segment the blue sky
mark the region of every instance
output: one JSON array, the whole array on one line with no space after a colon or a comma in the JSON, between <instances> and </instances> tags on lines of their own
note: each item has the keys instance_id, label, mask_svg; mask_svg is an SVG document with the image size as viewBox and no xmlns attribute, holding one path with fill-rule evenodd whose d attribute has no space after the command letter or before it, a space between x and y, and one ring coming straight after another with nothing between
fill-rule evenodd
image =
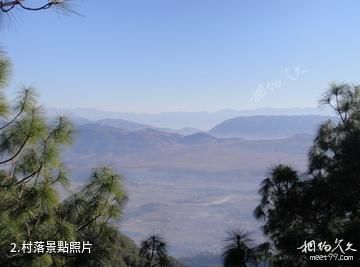
<instances>
[{"instance_id":1,"label":"blue sky","mask_svg":"<svg viewBox=\"0 0 360 267\"><path fill-rule=\"evenodd\" d=\"M112 0L106 1L78 0L75 9L84 16L60 16L52 12L33 13L19 12L5 19L5 26L0 33L0 43L12 58L14 69L11 92L15 91L22 85L35 85L40 93L42 103L49 107L67 108L90 107L112 111L140 112L185 111L213 111L221 109L251 109L263 107L314 107L330 81L359 82L360 46L359 24L360 1L324 1L194 0ZM303 71L293 80L297 66Z\"/></svg>"}]
</instances>

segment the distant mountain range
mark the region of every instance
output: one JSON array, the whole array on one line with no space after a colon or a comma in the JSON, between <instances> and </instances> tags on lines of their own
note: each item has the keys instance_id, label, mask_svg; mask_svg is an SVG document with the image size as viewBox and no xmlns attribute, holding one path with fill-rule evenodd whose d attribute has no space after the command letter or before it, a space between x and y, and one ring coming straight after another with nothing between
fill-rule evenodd
<instances>
[{"instance_id":1,"label":"distant mountain range","mask_svg":"<svg viewBox=\"0 0 360 267\"><path fill-rule=\"evenodd\" d=\"M330 117L326 116L310 115L298 115L296 116L260 116L238 117L224 121L213 128L209 132L212 136L223 138L239 137L247 139L269 139L284 138L298 134L314 134L317 129L318 129L319 125L329 119Z\"/></svg>"},{"instance_id":2,"label":"distant mountain range","mask_svg":"<svg viewBox=\"0 0 360 267\"><path fill-rule=\"evenodd\" d=\"M136 131L148 129L156 129L163 132L180 134L183 135L188 135L193 134L199 132L201 132L201 130L194 128L189 127L185 127L181 129L162 128L158 128L150 125L144 124L122 119L103 119L95 121L79 117L70 117L72 121L76 126L80 126L88 124L95 124L103 126L108 126L116 128L123 129L130 131Z\"/></svg>"},{"instance_id":3,"label":"distant mountain range","mask_svg":"<svg viewBox=\"0 0 360 267\"><path fill-rule=\"evenodd\" d=\"M93 123L78 126L76 131L74 143L67 155L76 155L80 157L93 157L97 160L109 162L114 159L123 158L123 163L129 166L138 167L152 165L154 164L159 167L171 167L177 166L183 169L203 169L207 165L208 170L217 169L220 165L222 170L227 170L237 168L236 160L244 156L239 155L247 154L246 164L254 165L251 161L252 156L257 157L256 164L260 165L266 154L289 153L296 155L299 151L304 151L304 144L309 144L312 139L312 135L304 133L281 139L273 140L266 138L262 140L248 140L240 138L218 138L207 133L201 132L189 135L182 135L175 133L171 133L152 128L143 129L134 131ZM195 159L202 158L202 163Z\"/></svg>"},{"instance_id":4,"label":"distant mountain range","mask_svg":"<svg viewBox=\"0 0 360 267\"><path fill-rule=\"evenodd\" d=\"M160 131L151 128L141 129L136 131L98 124L87 124L79 126L77 128L75 139L76 141L73 147L73 150L79 153L97 153L108 152L120 154L143 151L166 145L175 144L181 140L183 136L177 134ZM131 124L125 124L129 126ZM133 126L129 127L133 129Z\"/></svg>"},{"instance_id":5,"label":"distant mountain range","mask_svg":"<svg viewBox=\"0 0 360 267\"><path fill-rule=\"evenodd\" d=\"M265 108L239 111L230 109L213 112L168 112L152 114L134 113L114 112L102 111L90 108L77 108L75 109L48 109L49 113L54 114L64 113L72 116L73 117L78 117L93 121L108 119L120 119L140 123L138 124L150 125L157 128L181 129L188 127L207 131L225 120L241 116L274 115L322 115L327 116L332 115L331 110L324 108L293 108L289 109L269 108Z\"/></svg>"},{"instance_id":6,"label":"distant mountain range","mask_svg":"<svg viewBox=\"0 0 360 267\"><path fill-rule=\"evenodd\" d=\"M102 120L97 120L96 123L97 124L105 126L109 126L117 128L125 129L127 130L134 131L153 128L155 127L148 125L130 121L122 119L100 119Z\"/></svg>"},{"instance_id":7,"label":"distant mountain range","mask_svg":"<svg viewBox=\"0 0 360 267\"><path fill-rule=\"evenodd\" d=\"M152 128L141 128L138 130L130 130L135 128L132 124L126 123L123 126L129 126L129 129L125 129L117 127L104 125L97 123L92 123L78 126L76 131L75 140L76 140L72 150L78 153L96 153L109 152L119 154L138 152L142 152L161 148L165 146L188 145L198 145L225 142L225 139L219 139L206 133L199 132L188 135L182 135ZM119 125L113 122L112 121L110 125Z\"/></svg>"},{"instance_id":8,"label":"distant mountain range","mask_svg":"<svg viewBox=\"0 0 360 267\"><path fill-rule=\"evenodd\" d=\"M197 129L187 127L179 130L167 128L158 128L154 126L130 121L122 119L104 119L96 121L92 121L81 118L76 118L72 121L78 126L80 131L85 128L93 127L94 131L104 131L103 127L109 127L114 128L107 131L111 141L111 133L122 134L122 146L125 139L129 142L129 138L135 138L140 145L146 145L139 140L143 140L151 143L151 138L145 138L144 134L151 134L160 138L160 139L172 137L173 139L180 140L180 136L184 136L195 135L188 138L184 138L181 142L195 141L195 139L199 142L210 141L214 142L218 138L233 138L256 139L270 139L285 138L299 134L308 134L313 135L320 124L330 118L329 116L309 115L304 115L282 116L279 115L275 116L241 116L223 121L207 132ZM94 139L99 144L102 142Z\"/></svg>"}]
</instances>

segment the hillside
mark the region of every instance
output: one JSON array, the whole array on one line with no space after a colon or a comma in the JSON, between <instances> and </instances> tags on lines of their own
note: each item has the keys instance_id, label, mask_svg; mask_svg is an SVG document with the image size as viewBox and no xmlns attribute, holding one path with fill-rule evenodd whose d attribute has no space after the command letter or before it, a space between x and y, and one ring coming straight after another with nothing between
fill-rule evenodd
<instances>
[{"instance_id":1,"label":"hillside","mask_svg":"<svg viewBox=\"0 0 360 267\"><path fill-rule=\"evenodd\" d=\"M299 115L295 116L258 116L238 117L227 120L217 125L208 132L212 135L221 138L238 137L248 139L265 139L286 138L298 134L314 134L320 123L326 121L330 117L314 115Z\"/></svg>"},{"instance_id":2,"label":"hillside","mask_svg":"<svg viewBox=\"0 0 360 267\"><path fill-rule=\"evenodd\" d=\"M129 130L96 124L87 124L78 127L76 132L75 141L72 151L83 154L88 153L111 153L120 154L143 151L150 149L158 148L162 146L176 143L183 137L177 134L173 134L160 131L153 129L144 129L137 131L129 131Z\"/></svg>"},{"instance_id":3,"label":"hillside","mask_svg":"<svg viewBox=\"0 0 360 267\"><path fill-rule=\"evenodd\" d=\"M192 145L196 145L205 144L216 143L220 141L216 138L208 134L200 132L185 136L181 139L181 143L183 144Z\"/></svg>"}]
</instances>

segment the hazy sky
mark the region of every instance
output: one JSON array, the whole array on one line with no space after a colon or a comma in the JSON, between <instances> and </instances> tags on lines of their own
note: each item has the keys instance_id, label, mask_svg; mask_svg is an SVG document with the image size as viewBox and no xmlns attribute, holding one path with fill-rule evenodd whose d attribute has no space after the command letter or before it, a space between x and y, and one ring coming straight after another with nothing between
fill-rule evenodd
<instances>
[{"instance_id":1,"label":"hazy sky","mask_svg":"<svg viewBox=\"0 0 360 267\"><path fill-rule=\"evenodd\" d=\"M78 107L93 107L104 110L141 112L218 110L226 108L239 109L249 109L263 107L309 107L317 105L317 100L331 80L338 81L359 82L360 48L360 1L326 0L321 1L187 0L110 0L106 1L74 0L77 4L75 9L84 16L59 16L51 11L33 15L25 12L18 12L4 19L5 25L0 33L0 43L14 61L13 91L23 84L36 85L46 106L67 108Z\"/></svg>"}]
</instances>

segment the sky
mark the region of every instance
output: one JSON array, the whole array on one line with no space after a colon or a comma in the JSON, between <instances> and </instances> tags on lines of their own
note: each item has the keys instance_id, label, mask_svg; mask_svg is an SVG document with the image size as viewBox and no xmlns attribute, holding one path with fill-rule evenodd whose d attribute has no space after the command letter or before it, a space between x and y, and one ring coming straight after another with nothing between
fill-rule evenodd
<instances>
[{"instance_id":1,"label":"sky","mask_svg":"<svg viewBox=\"0 0 360 267\"><path fill-rule=\"evenodd\" d=\"M360 46L359 23L360 2L355 0L282 1L254 0L112 0L105 1L74 0L74 9L82 15L61 16L53 12L16 12L4 18L0 34L0 46L7 52L13 63L13 74L9 91L11 97L22 86L35 85L40 95L41 103L48 107L63 108L94 108L110 111L148 113L176 111L214 111L224 109L244 110L265 107L284 108L317 106L319 97L323 94L330 81L359 83Z\"/></svg>"}]
</instances>

